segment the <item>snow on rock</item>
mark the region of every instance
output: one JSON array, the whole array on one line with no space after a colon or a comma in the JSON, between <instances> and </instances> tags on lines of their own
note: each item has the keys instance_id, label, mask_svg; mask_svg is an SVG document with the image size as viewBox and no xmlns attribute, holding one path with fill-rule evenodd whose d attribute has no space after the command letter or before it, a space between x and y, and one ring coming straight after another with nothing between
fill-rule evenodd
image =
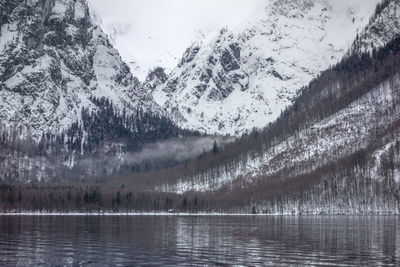
<instances>
[{"instance_id":1,"label":"snow on rock","mask_svg":"<svg viewBox=\"0 0 400 267\"><path fill-rule=\"evenodd\" d=\"M306 85L322 71L339 61L348 49L357 34L368 22L379 0L364 1L360 0L347 1L343 0L308 0L304 1L290 0L278 1L266 1L266 7L252 16L245 25L232 30L225 28L215 34L211 34L201 43L195 43L187 49L180 63L172 72L167 82L157 87L153 94L156 101L169 112L180 126L209 133L239 135L255 127L260 128L276 119L284 107L290 104L299 89Z\"/></svg>"},{"instance_id":2,"label":"snow on rock","mask_svg":"<svg viewBox=\"0 0 400 267\"><path fill-rule=\"evenodd\" d=\"M145 111L151 111L157 114L161 114L161 110L150 95L139 86L139 82L130 72L129 68L122 60L118 52L112 45L107 37L102 31L92 20L89 14L89 9L85 0L33 0L29 1L11 1L3 3L0 21L0 123L19 128L24 133L32 135L37 141L43 133L58 133L68 128L71 124L80 120L82 108L93 109L97 108L90 102L93 97L105 97L112 101L119 111L135 112L140 108Z\"/></svg>"},{"instance_id":3,"label":"snow on rock","mask_svg":"<svg viewBox=\"0 0 400 267\"><path fill-rule=\"evenodd\" d=\"M146 53L142 51L133 49L132 42L129 31L135 26L128 23L105 23L95 12L95 8L91 7L93 19L102 29L107 35L114 47L117 48L121 56L129 66L132 74L140 80L138 81L144 82L150 71L155 68L160 67L166 69L170 72L170 67L175 65L178 60L173 54L173 53L166 48L164 42L160 39L148 36L149 40L153 40L151 43L152 47L150 48L152 53L149 56L149 51Z\"/></svg>"},{"instance_id":4,"label":"snow on rock","mask_svg":"<svg viewBox=\"0 0 400 267\"><path fill-rule=\"evenodd\" d=\"M373 49L378 49L380 48L400 34L400 1L396 0L383 0L381 6L376 10L378 11L376 15L360 34L357 38L353 45L353 49L354 49L360 53L367 52L372 52Z\"/></svg>"},{"instance_id":5,"label":"snow on rock","mask_svg":"<svg viewBox=\"0 0 400 267\"><path fill-rule=\"evenodd\" d=\"M5 27L1 27L0 36L0 55L8 45L14 41L17 35L17 29L16 25L11 24L9 24Z\"/></svg>"}]
</instances>

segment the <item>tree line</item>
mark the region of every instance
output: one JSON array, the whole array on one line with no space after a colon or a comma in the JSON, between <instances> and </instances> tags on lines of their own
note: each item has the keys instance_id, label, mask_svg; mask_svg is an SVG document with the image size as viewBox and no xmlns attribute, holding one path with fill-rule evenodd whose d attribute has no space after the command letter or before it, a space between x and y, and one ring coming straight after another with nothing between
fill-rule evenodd
<instances>
[{"instance_id":1,"label":"tree line","mask_svg":"<svg viewBox=\"0 0 400 267\"><path fill-rule=\"evenodd\" d=\"M291 106L285 109L277 120L261 130L254 130L222 148L215 144L212 150L204 153L196 158L168 168L145 168L141 171L136 171L127 166L124 173L109 173L98 175L82 180L70 173L68 183L55 182L23 184L11 182L2 184L1 199L3 210L71 210L86 211L107 210L130 211L165 211L170 210L195 212L200 211L248 212L257 213L309 213L314 211L343 213L350 212L399 212L399 186L396 176L396 170L400 169L399 149L400 131L400 120L395 118L392 123L386 125L384 119L395 116L398 109L399 89L392 86L393 106L386 109L384 114L378 114L383 122L377 122L373 132L368 133L369 139L363 148L343 148L334 161L329 161L321 157L318 161L310 160L297 166L289 166L272 175L261 176L253 183L249 183L243 178L212 192L188 192L184 194L177 194L155 191L156 186L175 185L179 180L190 181L193 177L203 174L211 180L220 175L220 171L237 168L250 160L261 156L275 145L297 135L314 124L336 113L385 82L399 77L400 53L400 36L378 50L374 49L371 53L351 53L337 64L322 73L306 87L301 90ZM68 135L62 139L74 151L80 151L83 133L88 132L91 137L83 149L95 153L97 145L104 144L102 140L108 141L130 139L125 129L134 129L133 133L144 132L136 128L154 119L139 113L140 125L130 121L129 117L114 113L112 104L104 100L97 100L103 108L93 114L83 110L84 123L75 125ZM167 125L162 127L157 127L145 132L144 140L162 137L164 130L179 134ZM375 151L391 144L376 163ZM15 149L23 151L26 145L17 145ZM53 147L49 141L43 147ZM138 147L143 142L139 138ZM101 120L105 120L105 124L100 124ZM132 144L133 149L137 146Z\"/></svg>"}]
</instances>

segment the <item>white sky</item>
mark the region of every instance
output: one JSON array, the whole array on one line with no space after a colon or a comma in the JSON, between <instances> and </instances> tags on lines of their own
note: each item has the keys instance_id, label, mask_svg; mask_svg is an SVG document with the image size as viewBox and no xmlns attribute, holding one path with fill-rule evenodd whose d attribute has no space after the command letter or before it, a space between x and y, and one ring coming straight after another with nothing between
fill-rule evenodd
<instances>
[{"instance_id":1,"label":"white sky","mask_svg":"<svg viewBox=\"0 0 400 267\"><path fill-rule=\"evenodd\" d=\"M174 67L186 48L199 36L199 30L207 34L226 26L231 28L237 26L246 19L267 0L89 0L92 9L101 20L105 31L110 33L110 25L118 29L120 35L116 40L116 45L125 61L136 61L141 65L147 67L158 64L168 68Z\"/></svg>"}]
</instances>

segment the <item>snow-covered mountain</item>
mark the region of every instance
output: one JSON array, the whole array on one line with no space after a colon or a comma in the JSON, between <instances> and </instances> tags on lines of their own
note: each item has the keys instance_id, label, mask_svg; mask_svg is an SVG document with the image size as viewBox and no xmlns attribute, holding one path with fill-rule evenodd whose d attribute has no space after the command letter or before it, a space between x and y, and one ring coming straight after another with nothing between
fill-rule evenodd
<instances>
[{"instance_id":1,"label":"snow-covered mountain","mask_svg":"<svg viewBox=\"0 0 400 267\"><path fill-rule=\"evenodd\" d=\"M172 66L176 65L178 58L171 53L165 46L163 42L158 38L150 36L146 36L147 40L146 41L152 44L151 50L153 54L147 51L141 51L135 50L135 46L132 44L133 41L129 39L129 32L133 27L129 24L105 24L96 13L93 17L94 20L102 29L106 33L112 44L119 52L122 58L128 65L133 76L137 77L140 82L145 82L146 78L150 71L160 67L166 69L170 72ZM143 39L143 36L139 37Z\"/></svg>"},{"instance_id":2,"label":"snow-covered mountain","mask_svg":"<svg viewBox=\"0 0 400 267\"><path fill-rule=\"evenodd\" d=\"M70 127L73 123L81 121L82 109L90 111L98 109L92 100L104 98L111 102L118 112L135 113L138 109L158 115L162 113L158 106L150 95L143 90L137 78L133 77L128 66L122 61L120 55L100 28L92 21L86 0L32 0L24 1L0 0L0 120L3 125L15 127L25 134L29 134L38 140L43 133L49 133L56 134Z\"/></svg>"},{"instance_id":3,"label":"snow-covered mountain","mask_svg":"<svg viewBox=\"0 0 400 267\"><path fill-rule=\"evenodd\" d=\"M343 157L368 146L370 141L377 130L386 131L381 143L372 153L374 159L371 163L368 175L378 180L383 179L382 174L384 170L381 163L382 157L388 157L388 152L400 142L400 130L393 131L392 126L397 124L400 114L399 99L400 85L400 77L397 75L378 86L362 97L338 112L274 145L260 156L254 157L247 155L246 159L233 167L228 169L223 166L189 179L183 179L173 186L164 186L161 190L181 193L189 191L202 191L217 190L223 186L242 183L246 184L277 175L284 171L291 170L290 174L306 174L332 162L338 161ZM394 175L395 182L400 184L400 170L396 169ZM212 172L218 173L215 178L210 179ZM400 157L392 158L398 165ZM307 166L305 169L299 166Z\"/></svg>"},{"instance_id":4,"label":"snow-covered mountain","mask_svg":"<svg viewBox=\"0 0 400 267\"><path fill-rule=\"evenodd\" d=\"M395 192L400 183L400 159L399 155L400 131L399 123L400 113L400 77L396 67L400 52L400 33L399 29L400 17L393 11L400 8L400 2L396 0L384 1L378 8L375 15L357 37L339 65L325 71L295 100L294 105L285 111L286 116L282 116L265 132L279 132L280 137L263 136L262 132L256 134L257 153L253 151L238 156L238 161L226 162L192 177L183 177L175 183L159 186L158 190L178 192L217 190L222 187L242 186L275 179L282 176L281 180L288 177L309 178L318 170L317 177L332 176L325 179L325 184L354 181L361 185L366 178L378 183L387 183L386 179L390 179ZM327 174L321 168L335 164L348 161L347 157L353 158L356 168L351 174L344 172L334 178L334 170L328 168ZM290 128L290 124L297 125L297 120L301 126L285 137L282 129ZM321 104L318 112L308 110ZM262 149L262 141L267 141L266 150ZM374 49L378 54L369 53ZM367 209L377 208L372 206ZM360 57L361 52L365 53ZM248 142L245 138L243 142ZM348 180L343 182L343 178Z\"/></svg>"},{"instance_id":5,"label":"snow-covered mountain","mask_svg":"<svg viewBox=\"0 0 400 267\"><path fill-rule=\"evenodd\" d=\"M399 214L400 191L400 72L396 66L400 66L400 37L397 26L400 19L392 12L400 7L400 2L396 0L383 2L365 29L355 40L350 50L338 64L322 72L319 76L303 89L292 105L286 109L277 120L262 131L256 131L242 137L219 153L211 155L202 162L192 164L198 168L196 172L181 171L180 177L174 176L162 185L155 186L156 190L194 195L200 191L215 202L222 198L228 203L241 203L254 213L260 212L272 214L356 214L382 213Z\"/></svg>"},{"instance_id":6,"label":"snow-covered mountain","mask_svg":"<svg viewBox=\"0 0 400 267\"><path fill-rule=\"evenodd\" d=\"M356 36L367 24L379 0L302 0L266 1L266 7L251 17L245 25L235 29L224 29L212 36L208 36L203 42L197 42L188 48L178 66L172 71L167 82L157 87L153 94L156 101L172 115L176 123L185 128L200 130L209 133L239 135L255 127L260 128L275 120L296 95L299 89L306 85L322 71L339 61L347 51Z\"/></svg>"},{"instance_id":7,"label":"snow-covered mountain","mask_svg":"<svg viewBox=\"0 0 400 267\"><path fill-rule=\"evenodd\" d=\"M375 15L370 22L361 33L357 36L357 40L353 44L352 48L359 53L367 52L371 52L380 48L400 34L400 2L395 0L385 0L377 6Z\"/></svg>"}]
</instances>

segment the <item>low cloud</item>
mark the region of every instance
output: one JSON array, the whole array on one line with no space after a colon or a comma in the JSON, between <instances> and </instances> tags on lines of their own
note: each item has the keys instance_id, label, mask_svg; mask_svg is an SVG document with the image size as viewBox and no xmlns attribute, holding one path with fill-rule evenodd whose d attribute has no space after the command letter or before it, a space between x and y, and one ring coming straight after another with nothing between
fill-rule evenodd
<instances>
[{"instance_id":1,"label":"low cloud","mask_svg":"<svg viewBox=\"0 0 400 267\"><path fill-rule=\"evenodd\" d=\"M236 139L231 137L211 136L206 137L192 137L174 138L145 145L141 151L137 152L128 152L116 153L113 155L101 155L80 160L74 168L95 176L99 174L110 173L121 170L131 170L132 166L148 163L164 164L171 161L178 162L183 162L187 160L193 159L201 155L202 153L211 151L215 141L220 148L221 148L228 143L232 142Z\"/></svg>"},{"instance_id":2,"label":"low cloud","mask_svg":"<svg viewBox=\"0 0 400 267\"><path fill-rule=\"evenodd\" d=\"M195 158L205 152L212 150L214 142L217 142L218 146L223 146L228 143L233 141L233 138L221 137L191 137L187 138L177 138L171 139L164 141L146 145L144 147L140 152L134 153L128 153L123 155L123 162L130 164L140 163L146 161L154 161L168 159L179 161L183 161L189 159Z\"/></svg>"}]
</instances>

